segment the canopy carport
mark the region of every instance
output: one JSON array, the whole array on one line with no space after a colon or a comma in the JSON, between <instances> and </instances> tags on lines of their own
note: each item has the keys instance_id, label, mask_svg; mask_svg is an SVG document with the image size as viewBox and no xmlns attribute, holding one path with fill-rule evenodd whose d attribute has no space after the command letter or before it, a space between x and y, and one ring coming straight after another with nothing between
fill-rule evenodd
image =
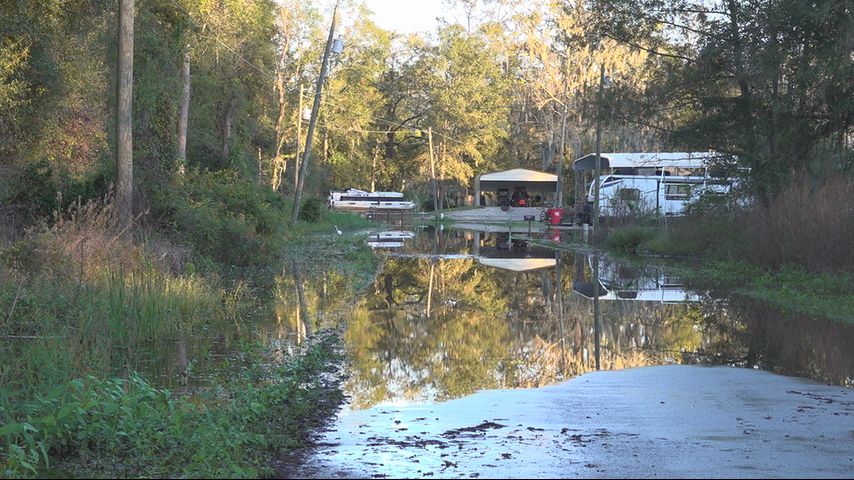
<instances>
[{"instance_id":1,"label":"canopy carport","mask_svg":"<svg viewBox=\"0 0 854 480\"><path fill-rule=\"evenodd\" d=\"M512 192L518 189L522 189L529 193L556 194L558 186L558 178L555 174L519 168L479 175L475 179L475 198L476 206L481 206L481 192L497 192L501 190Z\"/></svg>"}]
</instances>

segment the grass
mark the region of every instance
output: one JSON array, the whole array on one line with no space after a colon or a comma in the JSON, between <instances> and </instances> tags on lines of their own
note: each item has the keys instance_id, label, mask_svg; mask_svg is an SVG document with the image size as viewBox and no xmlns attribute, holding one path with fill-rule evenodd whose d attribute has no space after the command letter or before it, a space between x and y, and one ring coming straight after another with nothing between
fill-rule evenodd
<instances>
[{"instance_id":1,"label":"grass","mask_svg":"<svg viewBox=\"0 0 854 480\"><path fill-rule=\"evenodd\" d=\"M681 267L682 273L693 284L704 288L723 289L735 294L766 302L785 313L798 313L827 318L850 323L854 323L854 274L848 273L814 273L794 265L788 265L775 269L769 269L743 262L728 260L717 260L690 267Z\"/></svg>"},{"instance_id":2,"label":"grass","mask_svg":"<svg viewBox=\"0 0 854 480\"><path fill-rule=\"evenodd\" d=\"M282 451L300 444L313 426L332 412L339 398L334 386L319 384L318 379L339 360L333 336L322 336L302 355L271 366L267 353L254 341L253 318L271 313L275 299L271 286L297 262L307 269L335 268L352 291L371 282L378 261L360 237L336 235L334 226L352 232L370 224L357 216L320 209L316 218L289 226L290 202L226 175L194 172L173 193L156 199L155 217L163 220L165 230L137 230L135 240L118 229L109 198L71 208L50 225L30 231L22 241L0 247L0 361L0 477L40 476L56 470L78 476L202 477L255 477L268 474L268 461ZM235 332L242 359L209 363L204 382L179 396L150 378L176 378L175 344L190 337L195 357L205 359L217 339L208 332Z\"/></svg>"},{"instance_id":3,"label":"grass","mask_svg":"<svg viewBox=\"0 0 854 480\"><path fill-rule=\"evenodd\" d=\"M796 313L854 323L854 273L846 269L844 260L835 270L829 270L825 261L815 260L816 252L811 251L801 256L790 254L783 256L779 246L766 235L761 238L775 260L762 261L755 251L759 249L755 239L746 238L738 222L719 213L707 214L675 219L668 228L644 225L631 225L612 230L604 244L615 254L664 256L683 260L690 259L690 263L676 261L676 266L692 284L704 289L722 289L726 293L762 301L786 313ZM748 231L773 230L772 225L786 222L773 218L759 219L754 211L750 216L754 225ZM786 238L777 242L793 252L798 239Z\"/></svg>"},{"instance_id":4,"label":"grass","mask_svg":"<svg viewBox=\"0 0 854 480\"><path fill-rule=\"evenodd\" d=\"M269 365L259 350L247 354L252 360L224 385L190 397L176 397L168 390L154 387L138 375L104 380L91 376L66 382L18 406L10 415L15 417L0 428L4 449L0 471L4 478L35 476L50 468L73 474L125 477L253 478L269 474L268 460L284 450L300 446L313 428L334 411L341 399L341 393L318 380L341 359L334 347L336 340L330 336L321 337L305 354L283 365ZM63 460L58 465L50 460L58 455Z\"/></svg>"}]
</instances>

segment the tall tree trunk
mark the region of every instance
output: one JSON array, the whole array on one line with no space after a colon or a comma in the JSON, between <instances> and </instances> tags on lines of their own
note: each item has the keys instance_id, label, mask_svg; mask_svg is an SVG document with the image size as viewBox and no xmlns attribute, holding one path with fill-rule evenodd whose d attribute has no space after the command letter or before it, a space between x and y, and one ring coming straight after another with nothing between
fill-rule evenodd
<instances>
[{"instance_id":1,"label":"tall tree trunk","mask_svg":"<svg viewBox=\"0 0 854 480\"><path fill-rule=\"evenodd\" d=\"M122 228L129 227L133 219L133 162L132 139L132 98L133 76L133 40L134 0L120 0L118 22L118 65L117 69L118 77L116 123L117 172L116 177L119 221Z\"/></svg>"},{"instance_id":2,"label":"tall tree trunk","mask_svg":"<svg viewBox=\"0 0 854 480\"><path fill-rule=\"evenodd\" d=\"M180 74L180 78L182 86L182 93L180 102L177 137L178 136L177 154L178 172L183 175L185 170L186 162L186 148L188 121L190 98L190 56L189 47L186 47L183 56L183 62Z\"/></svg>"},{"instance_id":3,"label":"tall tree trunk","mask_svg":"<svg viewBox=\"0 0 854 480\"><path fill-rule=\"evenodd\" d=\"M285 132L284 132L286 116L286 102L284 73L281 67L276 73L275 88L278 95L278 100L279 112L275 128L275 139L276 149L272 167L272 190L279 191L282 187L287 165L282 155L282 151L285 141ZM284 57L285 53L284 51L281 56ZM280 59L280 65L284 60Z\"/></svg>"},{"instance_id":4,"label":"tall tree trunk","mask_svg":"<svg viewBox=\"0 0 854 480\"><path fill-rule=\"evenodd\" d=\"M294 190L296 190L299 184L300 166L300 155L302 148L302 133L303 107L304 86L301 83L300 88L298 110L296 129L296 150L294 156Z\"/></svg>"},{"instance_id":5,"label":"tall tree trunk","mask_svg":"<svg viewBox=\"0 0 854 480\"><path fill-rule=\"evenodd\" d=\"M224 164L228 162L232 132L233 117L236 106L236 100L233 94L229 98L229 103L224 117L223 126L223 143L222 156Z\"/></svg>"}]
</instances>

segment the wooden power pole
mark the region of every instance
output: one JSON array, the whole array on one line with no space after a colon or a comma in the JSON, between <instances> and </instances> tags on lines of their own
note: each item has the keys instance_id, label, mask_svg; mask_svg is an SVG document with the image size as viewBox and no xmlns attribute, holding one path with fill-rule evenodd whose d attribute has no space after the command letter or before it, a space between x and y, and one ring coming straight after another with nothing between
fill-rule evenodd
<instances>
[{"instance_id":1,"label":"wooden power pole","mask_svg":"<svg viewBox=\"0 0 854 480\"><path fill-rule=\"evenodd\" d=\"M178 121L178 139L177 154L178 170L179 174L184 174L186 163L186 149L190 95L190 56L189 47L184 47L182 67L180 74L180 78L182 86L182 92L180 100L179 116Z\"/></svg>"},{"instance_id":2,"label":"wooden power pole","mask_svg":"<svg viewBox=\"0 0 854 480\"><path fill-rule=\"evenodd\" d=\"M440 212L439 193L435 168L435 160L432 136L432 126L428 130L428 135L429 151L431 170L432 188L433 194L435 218L437 223L440 221L441 214Z\"/></svg>"},{"instance_id":3,"label":"wooden power pole","mask_svg":"<svg viewBox=\"0 0 854 480\"><path fill-rule=\"evenodd\" d=\"M294 198L294 203L292 213L291 223L295 224L298 220L305 180L307 175L309 162L311 154L312 140L320 107L323 83L327 73L328 65L328 61L332 47L338 12L338 4L336 3L327 42L322 61L320 74L317 80L315 97L306 140L302 163Z\"/></svg>"},{"instance_id":4,"label":"wooden power pole","mask_svg":"<svg viewBox=\"0 0 854 480\"><path fill-rule=\"evenodd\" d=\"M560 149L558 153L557 182L557 202L556 207L561 208L563 207L563 172L565 148L566 127L568 111L567 85L566 70L566 57L564 56L561 61L564 85L563 92L563 109L561 123Z\"/></svg>"},{"instance_id":5,"label":"wooden power pole","mask_svg":"<svg viewBox=\"0 0 854 480\"><path fill-rule=\"evenodd\" d=\"M600 182L601 152L601 137L603 101L603 94L605 74L605 68L604 63L600 67L600 79L597 100L597 117L595 143L596 155L594 169L594 195L593 216L592 223L594 236L593 241L595 243L598 233L598 227L600 211Z\"/></svg>"},{"instance_id":6,"label":"wooden power pole","mask_svg":"<svg viewBox=\"0 0 854 480\"><path fill-rule=\"evenodd\" d=\"M133 76L133 42L134 0L119 0L118 31L116 135L117 173L116 173L118 209L120 228L127 229L133 221L133 157L132 134L132 98Z\"/></svg>"}]
</instances>

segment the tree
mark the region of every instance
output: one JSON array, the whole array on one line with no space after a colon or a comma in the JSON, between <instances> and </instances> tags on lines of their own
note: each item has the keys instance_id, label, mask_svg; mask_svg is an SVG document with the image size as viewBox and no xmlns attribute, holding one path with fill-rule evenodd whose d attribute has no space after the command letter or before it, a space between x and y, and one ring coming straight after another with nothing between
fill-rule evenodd
<instances>
[{"instance_id":1,"label":"tree","mask_svg":"<svg viewBox=\"0 0 854 480\"><path fill-rule=\"evenodd\" d=\"M598 24L610 37L623 44L645 49L656 57L659 75L662 80L644 93L641 107L648 112L670 110L673 123L667 130L672 143L692 149L712 149L737 155L743 165L750 167L753 190L765 203L795 175L823 176L837 171L849 171L854 162L848 145L854 117L854 62L848 53L854 29L854 11L843 2L827 1L808 3L787 1L723 0L695 5L681 0L630 2L623 0L598 1Z\"/></svg>"},{"instance_id":2,"label":"tree","mask_svg":"<svg viewBox=\"0 0 854 480\"><path fill-rule=\"evenodd\" d=\"M117 167L116 171L118 212L120 225L124 228L129 227L133 220L133 157L132 134L133 66L133 42L134 0L120 0L118 20L118 57L117 80L116 135Z\"/></svg>"}]
</instances>

